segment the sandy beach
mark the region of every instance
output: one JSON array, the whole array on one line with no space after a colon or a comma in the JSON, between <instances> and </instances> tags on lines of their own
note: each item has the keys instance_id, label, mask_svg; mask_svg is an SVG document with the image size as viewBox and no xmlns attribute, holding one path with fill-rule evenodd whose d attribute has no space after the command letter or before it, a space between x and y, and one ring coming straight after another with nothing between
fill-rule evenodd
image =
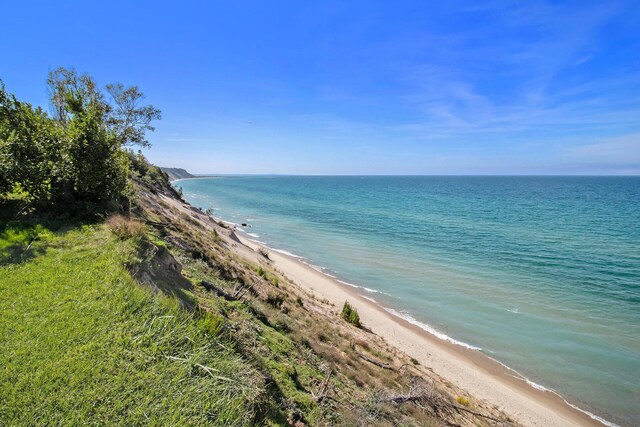
<instances>
[{"instance_id":1,"label":"sandy beach","mask_svg":"<svg viewBox=\"0 0 640 427\"><path fill-rule=\"evenodd\" d=\"M272 267L281 272L297 285L321 299L326 299L340 308L346 300L356 307L365 326L390 344L431 369L439 376L489 404L502 410L514 420L526 426L603 426L607 421L600 421L573 407L556 393L535 388L515 372L477 350L471 349L446 341L387 311L381 306L359 294L357 290L348 286L302 262L297 258L262 246L241 233L236 232L234 236L241 245L235 245L235 251L242 256L257 259L257 251L262 248L268 251Z\"/></svg>"}]
</instances>

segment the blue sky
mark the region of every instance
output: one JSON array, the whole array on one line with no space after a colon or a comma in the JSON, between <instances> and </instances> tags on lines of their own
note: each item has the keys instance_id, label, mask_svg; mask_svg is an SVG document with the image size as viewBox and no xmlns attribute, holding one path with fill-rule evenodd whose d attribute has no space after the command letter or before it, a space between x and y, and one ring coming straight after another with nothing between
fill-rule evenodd
<instances>
[{"instance_id":1,"label":"blue sky","mask_svg":"<svg viewBox=\"0 0 640 427\"><path fill-rule=\"evenodd\" d=\"M144 154L159 165L184 167L196 173L384 174L640 174L640 2L636 1L520 2L335 1L309 2L252 1L234 2L47 2L17 1L3 3L0 31L0 77L18 98L46 107L45 74L57 66L70 66L93 75L101 85L116 81L140 86L149 101L164 112L150 140L154 146Z\"/></svg>"}]
</instances>

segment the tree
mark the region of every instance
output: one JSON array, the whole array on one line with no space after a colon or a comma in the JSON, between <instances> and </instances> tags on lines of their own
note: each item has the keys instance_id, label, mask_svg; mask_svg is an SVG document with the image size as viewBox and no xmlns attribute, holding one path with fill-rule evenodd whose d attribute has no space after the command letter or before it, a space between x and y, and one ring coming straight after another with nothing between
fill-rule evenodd
<instances>
[{"instance_id":1,"label":"tree","mask_svg":"<svg viewBox=\"0 0 640 427\"><path fill-rule=\"evenodd\" d=\"M47 80L50 102L50 116L41 109L19 101L5 90L4 86L0 80L0 196L18 188L28 192L28 198L40 205L77 201L100 203L115 201L126 202L127 178L129 173L128 156L123 147L130 145L150 146L145 137L147 131L154 130L150 122L160 118L160 111L150 105L141 105L144 95L136 86L126 88L119 83L106 86L112 100L109 104L91 76L61 67L50 72Z\"/></svg>"},{"instance_id":2,"label":"tree","mask_svg":"<svg viewBox=\"0 0 640 427\"><path fill-rule=\"evenodd\" d=\"M60 178L63 172L60 166L62 160L60 147L62 138L62 134L54 125L43 110L39 108L34 109L30 104L18 101L15 96L6 92L4 85L0 85L0 192L5 193L11 190L17 185L22 190L28 193L30 200L45 204L53 198L52 189L52 184Z\"/></svg>"},{"instance_id":3,"label":"tree","mask_svg":"<svg viewBox=\"0 0 640 427\"><path fill-rule=\"evenodd\" d=\"M86 74L79 75L75 70L59 67L49 73L47 81L51 106L52 115L62 126L66 127L75 115L90 108L98 114L102 114L101 119L109 131L113 133L121 147L132 145L138 145L142 147L149 147L150 143L146 140L146 132L156 130L150 123L161 118L161 111L150 105L141 105L145 97L137 86L126 87L121 83L106 84L106 90L111 99L111 103L107 102L92 77Z\"/></svg>"},{"instance_id":4,"label":"tree","mask_svg":"<svg viewBox=\"0 0 640 427\"><path fill-rule=\"evenodd\" d=\"M51 105L54 116L61 126L66 128L69 139L69 157L73 170L71 176L74 193L78 199L100 202L111 200L122 195L126 187L127 165L127 157L122 150L124 146L136 144L145 147L151 144L145 139L146 131L155 129L150 125L152 121L160 118L160 111L150 105L144 106L140 105L145 95L135 86L126 88L120 83L107 85L107 92L111 95L112 103L108 103L92 78L86 74L80 75L73 69L58 68L49 74L48 80Z\"/></svg>"},{"instance_id":5,"label":"tree","mask_svg":"<svg viewBox=\"0 0 640 427\"><path fill-rule=\"evenodd\" d=\"M7 109L9 108L10 102L9 96L6 92L4 84L0 80L0 195L6 194L10 191L12 186L11 171L11 156L7 145L8 133L8 127L6 123L7 119Z\"/></svg>"},{"instance_id":6,"label":"tree","mask_svg":"<svg viewBox=\"0 0 640 427\"><path fill-rule=\"evenodd\" d=\"M136 85L126 88L120 83L106 85L107 92L111 95L113 102L109 115L108 124L115 133L122 146L129 145L138 145L142 147L149 147L150 143L145 138L146 131L153 131L156 129L151 126L151 121L161 119L161 112L151 105L141 106L140 103L145 97Z\"/></svg>"},{"instance_id":7,"label":"tree","mask_svg":"<svg viewBox=\"0 0 640 427\"><path fill-rule=\"evenodd\" d=\"M104 124L104 113L100 106L89 103L83 110L74 111L73 118L69 123L67 133L69 142L68 153L72 172L69 177L71 181L74 195L77 200L101 203L118 200L126 188L128 168L127 157L121 149L118 139Z\"/></svg>"},{"instance_id":8,"label":"tree","mask_svg":"<svg viewBox=\"0 0 640 427\"><path fill-rule=\"evenodd\" d=\"M110 107L105 103L103 94L99 90L96 83L90 75L86 74L78 75L77 71L73 68L69 69L61 67L49 72L47 83L52 117L65 128L75 113L85 110L90 105L107 113Z\"/></svg>"}]
</instances>

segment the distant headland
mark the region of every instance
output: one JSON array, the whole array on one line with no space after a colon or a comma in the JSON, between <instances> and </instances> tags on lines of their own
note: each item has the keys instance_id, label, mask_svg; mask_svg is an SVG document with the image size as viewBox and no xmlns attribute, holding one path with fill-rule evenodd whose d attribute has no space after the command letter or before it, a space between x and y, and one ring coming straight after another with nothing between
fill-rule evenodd
<instances>
[{"instance_id":1,"label":"distant headland","mask_svg":"<svg viewBox=\"0 0 640 427\"><path fill-rule=\"evenodd\" d=\"M170 181L174 181L179 179L192 178L196 177L182 168L160 167L160 169L168 175Z\"/></svg>"}]
</instances>

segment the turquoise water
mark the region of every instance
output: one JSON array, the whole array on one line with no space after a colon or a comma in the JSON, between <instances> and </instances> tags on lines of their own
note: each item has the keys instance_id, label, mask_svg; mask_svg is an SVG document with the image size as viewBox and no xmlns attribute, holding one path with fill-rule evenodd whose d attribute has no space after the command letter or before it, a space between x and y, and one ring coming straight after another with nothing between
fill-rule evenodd
<instances>
[{"instance_id":1,"label":"turquoise water","mask_svg":"<svg viewBox=\"0 0 640 427\"><path fill-rule=\"evenodd\" d=\"M404 316L410 316L461 343L477 348L537 383L562 394L581 407L622 425L640 425L640 177L343 177L243 176L179 181L187 200L196 206L215 209L215 215L233 222L250 224L245 230L270 246L294 253L342 280L362 288L363 294Z\"/></svg>"}]
</instances>

